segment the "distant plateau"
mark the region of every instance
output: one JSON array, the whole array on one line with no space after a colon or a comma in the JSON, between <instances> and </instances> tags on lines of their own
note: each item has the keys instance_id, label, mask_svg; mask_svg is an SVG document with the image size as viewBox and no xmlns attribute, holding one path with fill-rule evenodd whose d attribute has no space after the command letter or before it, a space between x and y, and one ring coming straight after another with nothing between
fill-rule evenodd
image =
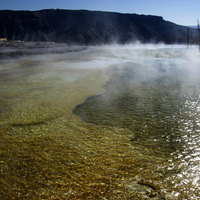
<instances>
[{"instance_id":1,"label":"distant plateau","mask_svg":"<svg viewBox=\"0 0 200 200\"><path fill-rule=\"evenodd\" d=\"M188 27L179 25L172 22L166 21L160 16L143 15L133 14L126 14L111 12L80 10L74 10L46 9L48 10L30 11L23 11L1 10L0 13L0 42L7 40L8 41L42 42L49 42L84 45L91 45L110 44L114 43L125 44L139 41L143 43L157 43L162 42L168 44L183 44L188 42L188 39L191 44L198 44L198 30L190 27L188 33Z\"/></svg>"}]
</instances>

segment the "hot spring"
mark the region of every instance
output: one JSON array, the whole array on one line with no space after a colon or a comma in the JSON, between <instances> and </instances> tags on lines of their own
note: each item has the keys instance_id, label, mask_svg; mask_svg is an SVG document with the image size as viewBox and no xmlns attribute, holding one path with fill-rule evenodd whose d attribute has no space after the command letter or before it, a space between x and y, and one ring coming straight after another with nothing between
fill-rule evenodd
<instances>
[{"instance_id":1,"label":"hot spring","mask_svg":"<svg viewBox=\"0 0 200 200\"><path fill-rule=\"evenodd\" d=\"M200 199L200 77L200 55L196 46L187 47L183 45L113 45L109 46L90 47L76 51L57 53L47 53L27 55L16 55L0 56L0 67L0 159L0 195L1 199L143 199Z\"/></svg>"}]
</instances>

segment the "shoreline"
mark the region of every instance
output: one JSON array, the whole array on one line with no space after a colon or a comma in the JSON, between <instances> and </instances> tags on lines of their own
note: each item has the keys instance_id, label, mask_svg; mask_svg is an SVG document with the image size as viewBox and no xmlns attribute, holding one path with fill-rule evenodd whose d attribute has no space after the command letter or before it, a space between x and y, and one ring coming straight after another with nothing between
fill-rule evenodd
<instances>
[{"instance_id":1,"label":"shoreline","mask_svg":"<svg viewBox=\"0 0 200 200\"><path fill-rule=\"evenodd\" d=\"M69 45L64 43L46 42L33 42L15 41L0 41L0 56L11 56L30 55L40 54L53 53L61 53L76 52L85 50L88 48L85 46L73 45Z\"/></svg>"}]
</instances>

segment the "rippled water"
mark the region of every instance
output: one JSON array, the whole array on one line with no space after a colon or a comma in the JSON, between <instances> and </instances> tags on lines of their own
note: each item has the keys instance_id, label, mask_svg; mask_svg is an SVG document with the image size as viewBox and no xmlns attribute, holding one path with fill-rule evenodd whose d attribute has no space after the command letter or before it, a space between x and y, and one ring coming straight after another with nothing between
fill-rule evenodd
<instances>
[{"instance_id":1,"label":"rippled water","mask_svg":"<svg viewBox=\"0 0 200 200\"><path fill-rule=\"evenodd\" d=\"M176 53L172 56L169 49L156 52L161 55L154 54L156 50L149 50L146 55L153 54L157 59L143 64L139 63L130 62L113 66L108 69L109 81L104 85L105 93L89 98L82 104L75 108L74 113L80 116L85 121L89 123L93 123L97 125L122 127L131 130L134 135L131 139L132 145L139 144L147 148L152 150L155 155L164 154L170 157L168 170L177 172L172 175L175 180L180 179L176 186L184 186L182 190L186 189L185 185L190 184L190 188L186 188L198 194L200 186L200 175L199 171L200 165L200 150L199 146L200 138L200 120L199 116L200 106L199 100L200 96L200 70L196 67L200 67L199 62L186 62L186 60L177 60Z\"/></svg>"},{"instance_id":2,"label":"rippled water","mask_svg":"<svg viewBox=\"0 0 200 200\"><path fill-rule=\"evenodd\" d=\"M1 182L2 187L0 197L4 199L15 198L25 198L29 199L33 197L38 199L55 197L61 199L122 199L200 199L200 135L200 101L200 56L197 47L173 46L133 46L113 46L91 47L84 51L71 53L23 57L17 59L0 61L0 90L1 94L0 101L1 105L0 109L1 157Z\"/></svg>"}]
</instances>

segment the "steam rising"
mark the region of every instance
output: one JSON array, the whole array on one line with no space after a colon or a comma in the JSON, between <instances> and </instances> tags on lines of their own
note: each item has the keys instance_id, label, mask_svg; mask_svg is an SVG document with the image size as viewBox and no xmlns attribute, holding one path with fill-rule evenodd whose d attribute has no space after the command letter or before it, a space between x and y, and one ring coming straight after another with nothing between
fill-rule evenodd
<instances>
[{"instance_id":1,"label":"steam rising","mask_svg":"<svg viewBox=\"0 0 200 200\"><path fill-rule=\"evenodd\" d=\"M184 85L189 85L191 82L198 81L200 70L199 66L200 64L200 57L197 46L191 46L188 48L184 45L167 45L161 44L157 45L149 44L144 45L141 44L128 45L112 45L96 47L90 47L85 51L78 54L78 63L77 60L77 53L73 62L69 61L70 54L67 61L67 66L72 67L83 68L87 69L102 68L106 68L112 66L118 66L118 73L120 69L123 74L123 65L129 63L130 66L133 62L133 69L135 66L135 79L140 82L150 80L163 75L164 74L172 77L178 79L185 79L182 83ZM137 68L135 64L139 64Z\"/></svg>"},{"instance_id":2,"label":"steam rising","mask_svg":"<svg viewBox=\"0 0 200 200\"><path fill-rule=\"evenodd\" d=\"M154 78L161 75L162 70L169 75L185 77L187 80L183 83L185 84L198 79L200 58L197 46L191 46L188 48L184 45L167 45L161 44L157 45L149 44L145 44L134 43L136 44L122 45L118 45L96 46L85 48L84 47L62 47L62 52L60 47L54 46L51 51L49 46L45 55L45 48L42 48L42 55L33 55L39 51L32 49L32 55L27 56L26 58L26 50L23 47L23 55L21 58L17 57L13 57L13 62L2 61L0 64L0 70L18 67L23 70L27 70L21 63L15 61L19 60L25 63L24 66L30 64L36 68L35 73L39 72L43 69L52 71L61 70L66 70L67 68L88 69L98 69L107 68L111 66L117 65L119 69L123 70L123 65L127 63L136 63L141 65L135 70L137 71L138 81L142 81ZM16 52L12 49L6 48L6 52L12 51L12 55L18 54L20 50ZM30 49L28 49L27 53L30 54ZM56 52L53 54L48 52ZM70 48L71 48L72 52L70 52ZM57 52L61 52L58 55ZM17 66L16 63L19 63Z\"/></svg>"},{"instance_id":3,"label":"steam rising","mask_svg":"<svg viewBox=\"0 0 200 200\"><path fill-rule=\"evenodd\" d=\"M61 48L56 46L50 50L51 45L47 49L47 54L44 54L46 46L40 51L44 53L39 55L37 50L35 50L36 55L34 55L34 49L32 49L32 55L26 56L25 48L23 48L23 57L13 57L12 62L2 61L0 64L0 70L14 68L18 67L18 73L23 73L27 70L27 66L30 65L35 68L35 73L37 77L43 76L43 77L59 71L66 70L70 68L77 69L103 69L115 66L117 66L119 74L119 70L122 74L124 65L129 65L133 64L133 68L135 68L134 83L139 83L157 78L164 74L177 79L185 79L182 83L182 87L187 87L191 82L198 81L199 71L200 57L197 46L189 46L189 49L184 45L168 45L160 44L156 45L150 44L145 44L134 43L136 44L120 45L115 44L111 45L96 46L84 48L84 47L62 47L62 52ZM11 47L12 55L18 54L20 51L15 52ZM70 75L65 75L61 74L62 78ZM30 49L28 49L26 53L30 54ZM9 48L7 48L5 53L9 52ZM70 78L68 79L75 80L74 78ZM53 54L48 52L55 52ZM43 72L48 73L44 75ZM21 64L22 61L25 64ZM71 75L74 77L77 75ZM60 52L58 55L57 52ZM11 75L12 71L10 71Z\"/></svg>"}]
</instances>

